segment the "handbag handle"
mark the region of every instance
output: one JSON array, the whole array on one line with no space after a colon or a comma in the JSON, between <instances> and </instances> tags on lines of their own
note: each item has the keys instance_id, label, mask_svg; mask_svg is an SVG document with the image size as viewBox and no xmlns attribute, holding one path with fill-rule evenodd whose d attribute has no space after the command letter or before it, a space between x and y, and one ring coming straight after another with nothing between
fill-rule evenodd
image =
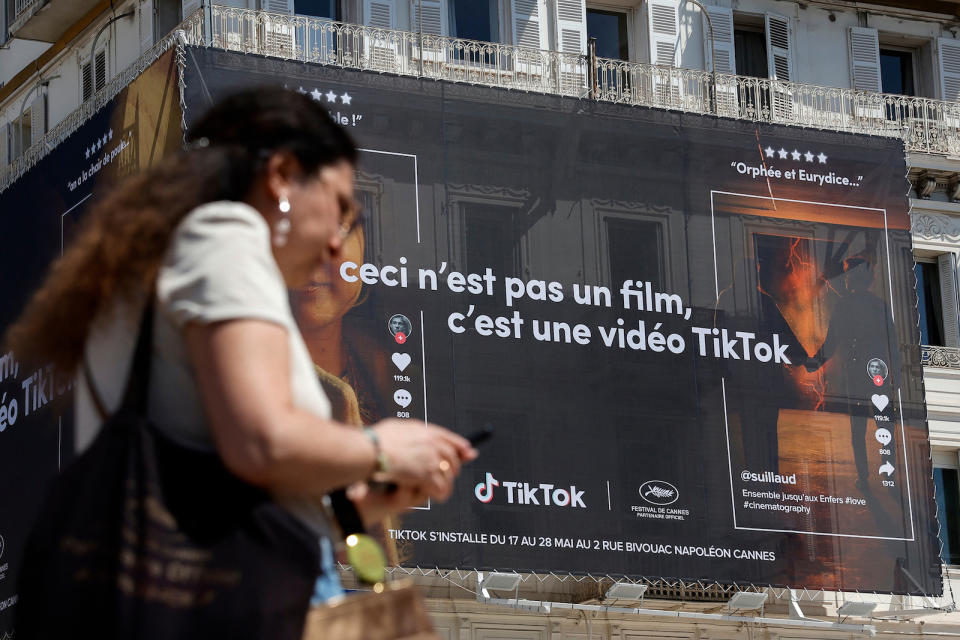
<instances>
[{"instance_id":1,"label":"handbag handle","mask_svg":"<svg viewBox=\"0 0 960 640\"><path fill-rule=\"evenodd\" d=\"M141 316L137 340L133 354L131 367L126 383L119 411L128 412L138 416L145 417L147 413L149 394L150 368L153 337L154 299L152 289L149 294Z\"/></svg>"}]
</instances>

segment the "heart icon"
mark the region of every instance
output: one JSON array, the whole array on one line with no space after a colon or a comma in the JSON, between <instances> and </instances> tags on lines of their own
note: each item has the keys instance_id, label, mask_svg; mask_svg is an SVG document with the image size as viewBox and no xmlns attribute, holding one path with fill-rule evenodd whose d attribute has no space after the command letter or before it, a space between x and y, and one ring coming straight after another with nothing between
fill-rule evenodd
<instances>
[{"instance_id":1,"label":"heart icon","mask_svg":"<svg viewBox=\"0 0 960 640\"><path fill-rule=\"evenodd\" d=\"M403 389L398 389L394 394L394 400L400 407L405 408L410 404L412 400L412 396L408 391Z\"/></svg>"},{"instance_id":2,"label":"heart icon","mask_svg":"<svg viewBox=\"0 0 960 640\"><path fill-rule=\"evenodd\" d=\"M888 406L889 400L887 396L880 394L873 394L871 398L873 403L881 413Z\"/></svg>"},{"instance_id":3,"label":"heart icon","mask_svg":"<svg viewBox=\"0 0 960 640\"><path fill-rule=\"evenodd\" d=\"M409 354L401 353L393 353L391 358L393 362L401 372L409 365L411 361L411 357Z\"/></svg>"}]
</instances>

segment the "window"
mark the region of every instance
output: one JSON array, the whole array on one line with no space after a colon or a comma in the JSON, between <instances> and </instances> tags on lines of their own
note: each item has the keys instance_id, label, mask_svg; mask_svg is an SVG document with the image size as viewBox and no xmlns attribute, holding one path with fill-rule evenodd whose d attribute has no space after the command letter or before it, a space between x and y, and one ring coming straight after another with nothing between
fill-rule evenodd
<instances>
[{"instance_id":1,"label":"window","mask_svg":"<svg viewBox=\"0 0 960 640\"><path fill-rule=\"evenodd\" d=\"M512 276L518 272L516 251L517 241L513 227L516 208L492 204L470 203L462 204L464 227L464 253L465 271L481 273L488 267L492 268L494 273Z\"/></svg>"},{"instance_id":2,"label":"window","mask_svg":"<svg viewBox=\"0 0 960 640\"><path fill-rule=\"evenodd\" d=\"M295 0L294 5L294 12L299 15L326 18L334 20L342 20L339 0Z\"/></svg>"},{"instance_id":3,"label":"window","mask_svg":"<svg viewBox=\"0 0 960 640\"><path fill-rule=\"evenodd\" d=\"M449 23L452 27L452 35L459 38L489 42L499 42L499 0L450 0L449 6L450 18Z\"/></svg>"},{"instance_id":4,"label":"window","mask_svg":"<svg viewBox=\"0 0 960 640\"><path fill-rule=\"evenodd\" d=\"M914 77L914 63L915 57L912 51L882 48L879 50L881 71L881 85L883 93L888 93L912 96L917 95Z\"/></svg>"},{"instance_id":5,"label":"window","mask_svg":"<svg viewBox=\"0 0 960 640\"><path fill-rule=\"evenodd\" d=\"M626 13L586 8L587 38L596 38L596 53L598 57L628 61L629 55L627 17Z\"/></svg>"},{"instance_id":6,"label":"window","mask_svg":"<svg viewBox=\"0 0 960 640\"><path fill-rule=\"evenodd\" d=\"M960 319L958 313L956 258L952 252L929 257L918 257L915 269L921 344L937 346L960 347Z\"/></svg>"},{"instance_id":7,"label":"window","mask_svg":"<svg viewBox=\"0 0 960 640\"><path fill-rule=\"evenodd\" d=\"M610 283L612 287L617 287L628 279L640 282L649 281L660 291L664 288L664 261L661 227L658 222L627 217L608 216L606 220L607 246L610 263Z\"/></svg>"},{"instance_id":8,"label":"window","mask_svg":"<svg viewBox=\"0 0 960 640\"><path fill-rule=\"evenodd\" d=\"M85 101L91 98L94 94L105 86L107 70L106 61L106 49L100 49L94 57L93 65L89 60L85 62L81 63L81 101Z\"/></svg>"},{"instance_id":9,"label":"window","mask_svg":"<svg viewBox=\"0 0 960 640\"><path fill-rule=\"evenodd\" d=\"M22 117L16 118L12 120L9 126L10 149L9 160L13 160L21 156L25 150L31 146L32 138L32 112L33 106L24 110Z\"/></svg>"},{"instance_id":10,"label":"window","mask_svg":"<svg viewBox=\"0 0 960 640\"><path fill-rule=\"evenodd\" d=\"M734 44L736 71L740 75L761 78L768 78L768 64L766 40L762 26L746 25L735 25L734 32Z\"/></svg>"},{"instance_id":11,"label":"window","mask_svg":"<svg viewBox=\"0 0 960 640\"><path fill-rule=\"evenodd\" d=\"M944 563L953 565L960 564L960 489L960 481L958 469L934 467L934 476L938 519L940 527L939 536L942 547L941 558Z\"/></svg>"},{"instance_id":12,"label":"window","mask_svg":"<svg viewBox=\"0 0 960 640\"><path fill-rule=\"evenodd\" d=\"M793 81L792 26L788 17L770 13L762 14L753 14L734 12L733 17L733 43L736 74L759 78L767 78L785 81Z\"/></svg>"},{"instance_id":13,"label":"window","mask_svg":"<svg viewBox=\"0 0 960 640\"><path fill-rule=\"evenodd\" d=\"M174 0L156 0L154 4L154 14L153 18L154 34L153 32L154 41L158 41L176 28L182 20L181 12L182 8L181 2Z\"/></svg>"},{"instance_id":14,"label":"window","mask_svg":"<svg viewBox=\"0 0 960 640\"><path fill-rule=\"evenodd\" d=\"M916 290L918 298L918 308L921 345L943 345L943 312L937 264L928 262L917 262L915 266L916 284Z\"/></svg>"}]
</instances>

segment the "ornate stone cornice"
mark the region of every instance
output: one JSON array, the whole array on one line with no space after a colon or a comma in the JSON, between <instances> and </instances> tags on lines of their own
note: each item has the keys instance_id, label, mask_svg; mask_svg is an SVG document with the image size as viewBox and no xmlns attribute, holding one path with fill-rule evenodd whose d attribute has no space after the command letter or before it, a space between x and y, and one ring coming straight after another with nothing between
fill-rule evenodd
<instances>
[{"instance_id":1,"label":"ornate stone cornice","mask_svg":"<svg viewBox=\"0 0 960 640\"><path fill-rule=\"evenodd\" d=\"M949 347L922 345L922 364L926 366L950 368L960 368L960 349Z\"/></svg>"},{"instance_id":2,"label":"ornate stone cornice","mask_svg":"<svg viewBox=\"0 0 960 640\"><path fill-rule=\"evenodd\" d=\"M914 235L926 240L946 242L960 242L960 218L949 215L927 211L916 211L911 214L911 230Z\"/></svg>"}]
</instances>

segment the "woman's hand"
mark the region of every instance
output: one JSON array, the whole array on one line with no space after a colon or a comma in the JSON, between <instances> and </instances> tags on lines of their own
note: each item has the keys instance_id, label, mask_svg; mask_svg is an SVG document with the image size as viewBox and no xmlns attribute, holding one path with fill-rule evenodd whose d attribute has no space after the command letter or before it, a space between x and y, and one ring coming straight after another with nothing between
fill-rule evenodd
<instances>
[{"instance_id":1,"label":"woman's hand","mask_svg":"<svg viewBox=\"0 0 960 640\"><path fill-rule=\"evenodd\" d=\"M414 504L430 499L444 501L451 495L454 481L459 472L462 463L471 461L476 458L477 453L466 439L446 429L432 424L424 425L408 420L387 419L373 426L380 440L380 446L389 464L389 472L374 475L375 480L394 483L400 488L417 492L419 496L414 500Z\"/></svg>"}]
</instances>

